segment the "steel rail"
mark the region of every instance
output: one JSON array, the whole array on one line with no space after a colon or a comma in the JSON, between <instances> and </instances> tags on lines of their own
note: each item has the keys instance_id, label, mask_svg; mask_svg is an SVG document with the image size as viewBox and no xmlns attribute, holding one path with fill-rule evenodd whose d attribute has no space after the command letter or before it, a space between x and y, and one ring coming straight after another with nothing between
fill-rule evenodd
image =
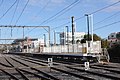
<instances>
[{"instance_id":1,"label":"steel rail","mask_svg":"<svg viewBox=\"0 0 120 80\"><path fill-rule=\"evenodd\" d=\"M27 73L31 74L42 79L46 80L50 80L50 79L42 75L35 73L31 72L27 70L19 69L20 70Z\"/></svg>"},{"instance_id":2,"label":"steel rail","mask_svg":"<svg viewBox=\"0 0 120 80\"><path fill-rule=\"evenodd\" d=\"M91 78L80 75L67 71L57 68L53 67L51 67L51 69L59 71L64 73L69 74L76 77L88 80L93 80L95 79ZM39 64L39 63L32 61L31 60L30 62L35 63ZM25 60L29 62L28 60L24 59ZM46 66L48 64L43 65Z\"/></svg>"},{"instance_id":3,"label":"steel rail","mask_svg":"<svg viewBox=\"0 0 120 80\"><path fill-rule=\"evenodd\" d=\"M88 77L83 76L75 73L69 72L65 70L60 69L58 68L52 67L50 68L64 73L69 74L73 76L87 80L95 80L95 79Z\"/></svg>"},{"instance_id":4,"label":"steel rail","mask_svg":"<svg viewBox=\"0 0 120 80\"><path fill-rule=\"evenodd\" d=\"M25 59L19 58L19 59L27 61L33 63L43 66L48 66L46 64L40 63L33 61L32 61ZM12 59L21 63L22 64L27 66L27 67L29 66L25 64L20 62L20 61L17 60L13 58Z\"/></svg>"},{"instance_id":5,"label":"steel rail","mask_svg":"<svg viewBox=\"0 0 120 80\"><path fill-rule=\"evenodd\" d=\"M23 74L25 73L23 73L17 68L16 67L16 71L18 71L22 77L26 80L30 80L29 79L28 77Z\"/></svg>"},{"instance_id":6,"label":"steel rail","mask_svg":"<svg viewBox=\"0 0 120 80\"><path fill-rule=\"evenodd\" d=\"M57 80L61 80L45 72L39 70L35 68L31 67L31 69L38 71L38 72L43 74L51 78L52 79Z\"/></svg>"},{"instance_id":7,"label":"steel rail","mask_svg":"<svg viewBox=\"0 0 120 80\"><path fill-rule=\"evenodd\" d=\"M0 65L7 67L11 67L11 66L4 64L0 62Z\"/></svg>"},{"instance_id":8,"label":"steel rail","mask_svg":"<svg viewBox=\"0 0 120 80\"><path fill-rule=\"evenodd\" d=\"M1 71L5 73L5 74L10 76L12 78L16 80L18 80L20 79L10 73L2 69L0 69Z\"/></svg>"},{"instance_id":9,"label":"steel rail","mask_svg":"<svg viewBox=\"0 0 120 80\"><path fill-rule=\"evenodd\" d=\"M76 70L83 72L85 72L96 75L108 78L116 80L120 80L120 78L118 77L113 76L111 75L107 75L102 73L94 72L87 70L77 68L69 67L68 65L68 68Z\"/></svg>"},{"instance_id":10,"label":"steel rail","mask_svg":"<svg viewBox=\"0 0 120 80\"><path fill-rule=\"evenodd\" d=\"M51 77L50 78L55 80L59 80L59 79L49 74L39 70L33 67L31 67L28 65L17 60L13 58L10 59L16 60L15 61L23 64L24 65L28 66L33 70L38 71L38 72L43 74L47 76L47 77ZM30 61L30 62L34 63L31 61ZM36 64L38 64L37 62ZM44 66L45 66L45 65L44 64Z\"/></svg>"},{"instance_id":11,"label":"steel rail","mask_svg":"<svg viewBox=\"0 0 120 80\"><path fill-rule=\"evenodd\" d=\"M115 70L104 68L99 67L95 66L91 66L91 68L100 69L106 70L112 72L120 74L120 71L116 70Z\"/></svg>"},{"instance_id":12,"label":"steel rail","mask_svg":"<svg viewBox=\"0 0 120 80\"><path fill-rule=\"evenodd\" d=\"M25 80L29 80L29 78L22 73L18 68L15 68L15 69ZM15 67L9 60L4 57L5 60L13 67Z\"/></svg>"}]
</instances>

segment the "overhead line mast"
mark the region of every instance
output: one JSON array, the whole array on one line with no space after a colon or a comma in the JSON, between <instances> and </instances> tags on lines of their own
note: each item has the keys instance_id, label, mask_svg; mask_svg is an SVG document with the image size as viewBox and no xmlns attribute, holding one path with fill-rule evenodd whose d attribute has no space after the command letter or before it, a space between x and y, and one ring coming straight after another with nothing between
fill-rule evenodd
<instances>
[{"instance_id":1,"label":"overhead line mast","mask_svg":"<svg viewBox=\"0 0 120 80\"><path fill-rule=\"evenodd\" d=\"M17 26L5 25L2 25L0 26L1 28L4 27L8 28L7 27L9 28L13 27L14 28L23 28L23 40L25 35L24 34L24 28L34 28L32 27L39 28L48 28L47 33L48 31L48 39L49 41L48 42L50 47L50 26Z\"/></svg>"}]
</instances>

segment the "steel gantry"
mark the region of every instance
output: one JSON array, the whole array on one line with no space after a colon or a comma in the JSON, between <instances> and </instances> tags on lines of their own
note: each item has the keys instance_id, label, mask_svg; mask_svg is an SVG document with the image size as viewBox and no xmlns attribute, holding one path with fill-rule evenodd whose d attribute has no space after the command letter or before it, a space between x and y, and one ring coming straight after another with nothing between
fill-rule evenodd
<instances>
[{"instance_id":1,"label":"steel gantry","mask_svg":"<svg viewBox=\"0 0 120 80\"><path fill-rule=\"evenodd\" d=\"M12 26L12 25L2 25L0 26L2 28L4 27L4 28L23 28L23 40L25 35L24 33L24 28L33 28L34 29L34 28L44 28L45 30L48 32L48 40L49 40L48 44L49 43L49 46L50 46L50 26L16 26L16 25L15 26ZM13 39L0 39L0 40L13 40ZM49 30L46 30L46 28ZM15 39L14 39L15 40Z\"/></svg>"}]
</instances>

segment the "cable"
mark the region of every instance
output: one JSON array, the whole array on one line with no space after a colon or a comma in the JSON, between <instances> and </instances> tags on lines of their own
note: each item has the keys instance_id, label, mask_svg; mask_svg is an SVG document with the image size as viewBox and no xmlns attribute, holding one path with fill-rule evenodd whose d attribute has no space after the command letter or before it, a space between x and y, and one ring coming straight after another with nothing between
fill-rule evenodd
<instances>
[{"instance_id":1,"label":"cable","mask_svg":"<svg viewBox=\"0 0 120 80\"><path fill-rule=\"evenodd\" d=\"M24 7L21 13L15 23L15 26L17 24L23 13L29 2L29 0L27 0L27 2Z\"/></svg>"},{"instance_id":2,"label":"cable","mask_svg":"<svg viewBox=\"0 0 120 80\"><path fill-rule=\"evenodd\" d=\"M120 13L120 11L117 12L110 16L94 24L95 25L100 23L116 15Z\"/></svg>"},{"instance_id":3,"label":"cable","mask_svg":"<svg viewBox=\"0 0 120 80\"><path fill-rule=\"evenodd\" d=\"M90 13L89 14L89 15L94 14L100 11L110 7L115 5L119 3L120 3L120 0L112 4L102 8ZM86 16L81 16L83 17L78 18L76 21L84 17Z\"/></svg>"},{"instance_id":4,"label":"cable","mask_svg":"<svg viewBox=\"0 0 120 80\"><path fill-rule=\"evenodd\" d=\"M102 8L90 13L90 14L94 14L100 11L110 7L119 3L120 1L118 1L112 4ZM85 17L86 16L82 16L76 19L74 20L76 21L81 19ZM62 25L57 27L53 28L54 29L58 28L64 25L65 24L65 25L71 22L68 22L63 24Z\"/></svg>"},{"instance_id":5,"label":"cable","mask_svg":"<svg viewBox=\"0 0 120 80\"><path fill-rule=\"evenodd\" d=\"M60 11L54 15L50 17L46 20L41 23L40 25L48 21L58 15L65 10L76 3L77 2L80 0L75 0L75 1ZM27 33L29 33L33 30L36 28L34 28ZM45 28L44 29L47 31Z\"/></svg>"},{"instance_id":6,"label":"cable","mask_svg":"<svg viewBox=\"0 0 120 80\"><path fill-rule=\"evenodd\" d=\"M67 8L69 9L66 9L62 14L62 12L54 17L54 18L48 21L48 22L46 20L46 23L49 23L50 22L61 16L74 7L81 2L79 1L81 0L78 0L77 4L76 2L72 4L72 5Z\"/></svg>"},{"instance_id":7,"label":"cable","mask_svg":"<svg viewBox=\"0 0 120 80\"><path fill-rule=\"evenodd\" d=\"M35 21L36 17L38 17L42 11L46 8L51 1L52 0L48 0L48 1L45 5L44 7L43 5L43 7L37 14L33 16L35 18L34 21ZM27 24L29 24L31 22L29 21ZM33 21L33 20L32 19L32 21Z\"/></svg>"},{"instance_id":8,"label":"cable","mask_svg":"<svg viewBox=\"0 0 120 80\"><path fill-rule=\"evenodd\" d=\"M94 29L94 31L107 27L108 27L115 24L120 23L120 21L116 21L116 22L111 23L107 25Z\"/></svg>"},{"instance_id":9,"label":"cable","mask_svg":"<svg viewBox=\"0 0 120 80\"><path fill-rule=\"evenodd\" d=\"M46 8L51 1L52 0L49 0L46 4L38 13L39 14ZM27 33L29 33L33 30L36 28L34 28ZM43 28L48 32L44 27ZM35 17L36 18L38 15L35 16Z\"/></svg>"},{"instance_id":10,"label":"cable","mask_svg":"<svg viewBox=\"0 0 120 80\"><path fill-rule=\"evenodd\" d=\"M14 13L13 14L12 18L10 22L10 26L14 18L17 8L18 8L19 0L17 0L17 2ZM11 27L11 38L12 36L12 32L13 30L11 25Z\"/></svg>"},{"instance_id":11,"label":"cable","mask_svg":"<svg viewBox=\"0 0 120 80\"><path fill-rule=\"evenodd\" d=\"M120 3L120 0L112 4L102 8L90 13L90 14L94 14L100 11L110 7L119 3Z\"/></svg>"},{"instance_id":12,"label":"cable","mask_svg":"<svg viewBox=\"0 0 120 80\"><path fill-rule=\"evenodd\" d=\"M77 2L80 0L75 0L75 1L60 11L54 15L50 17L46 20L41 23L40 25L52 19L56 16L58 15L65 10L76 3Z\"/></svg>"},{"instance_id":13,"label":"cable","mask_svg":"<svg viewBox=\"0 0 120 80\"><path fill-rule=\"evenodd\" d=\"M8 9L0 18L0 20L7 14L10 9L14 6L17 1L18 0L15 0L15 1Z\"/></svg>"},{"instance_id":14,"label":"cable","mask_svg":"<svg viewBox=\"0 0 120 80\"><path fill-rule=\"evenodd\" d=\"M17 0L17 3L13 14L12 18L10 22L10 26L14 18L17 8L18 8L19 0Z\"/></svg>"},{"instance_id":15,"label":"cable","mask_svg":"<svg viewBox=\"0 0 120 80\"><path fill-rule=\"evenodd\" d=\"M67 22L61 25L54 28L52 28L52 30L56 29L60 27L70 23L70 22L71 21ZM80 17L74 20L75 21L79 20L80 19L84 18L84 16Z\"/></svg>"}]
</instances>

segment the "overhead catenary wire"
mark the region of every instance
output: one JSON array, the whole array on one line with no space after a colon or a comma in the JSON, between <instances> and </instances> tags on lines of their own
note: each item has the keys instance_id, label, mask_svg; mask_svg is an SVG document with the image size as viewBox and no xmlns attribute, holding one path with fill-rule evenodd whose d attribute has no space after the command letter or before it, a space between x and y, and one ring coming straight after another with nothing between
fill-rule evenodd
<instances>
[{"instance_id":1,"label":"overhead catenary wire","mask_svg":"<svg viewBox=\"0 0 120 80\"><path fill-rule=\"evenodd\" d=\"M15 26L17 24L23 13L27 6L29 2L29 0L27 0L27 1L24 7L23 8L23 9L15 23Z\"/></svg>"},{"instance_id":2,"label":"overhead catenary wire","mask_svg":"<svg viewBox=\"0 0 120 80\"><path fill-rule=\"evenodd\" d=\"M15 1L7 10L1 17L0 15L0 20L7 14L12 7L16 4L17 0L15 0Z\"/></svg>"},{"instance_id":3,"label":"overhead catenary wire","mask_svg":"<svg viewBox=\"0 0 120 80\"><path fill-rule=\"evenodd\" d=\"M120 0L114 3L109 5L97 10L90 13L89 12L89 16L90 14L94 14L108 8L117 4L120 3ZM52 30L60 27L70 23L70 22L71 21L67 22L59 26L52 29ZM76 19L74 20L77 21L85 17L86 16L82 16Z\"/></svg>"},{"instance_id":4,"label":"overhead catenary wire","mask_svg":"<svg viewBox=\"0 0 120 80\"><path fill-rule=\"evenodd\" d=\"M47 22L48 21L52 19L58 15L62 12L69 8L69 7L73 5L80 0L75 0L74 2L69 5L58 12L44 21L39 24L42 25L42 24ZM34 28L27 33L29 33L33 30L36 28ZM46 30L45 27L44 29Z\"/></svg>"},{"instance_id":5,"label":"overhead catenary wire","mask_svg":"<svg viewBox=\"0 0 120 80\"><path fill-rule=\"evenodd\" d=\"M4 12L2 16L0 16L0 20L10 11L15 4L16 4L17 0L15 0L13 4L5 11L5 14ZM3 3L3 0L2 1L0 7ZM5 35L6 37L6 33L5 31ZM6 41L5 42L6 44Z\"/></svg>"},{"instance_id":6,"label":"overhead catenary wire","mask_svg":"<svg viewBox=\"0 0 120 80\"><path fill-rule=\"evenodd\" d=\"M105 21L113 17L114 16L119 14L120 12L120 11L117 12L109 16L98 22L93 25L95 25Z\"/></svg>"},{"instance_id":7,"label":"overhead catenary wire","mask_svg":"<svg viewBox=\"0 0 120 80\"><path fill-rule=\"evenodd\" d=\"M78 4L82 1L81 0L77 0L79 1L72 3L74 4L69 5L66 10L63 11L65 12L62 12L54 17L54 18L48 21L45 22L48 23L56 19L64 14L70 10L74 7L78 5L76 4Z\"/></svg>"},{"instance_id":8,"label":"overhead catenary wire","mask_svg":"<svg viewBox=\"0 0 120 80\"><path fill-rule=\"evenodd\" d=\"M94 29L94 31L107 27L108 27L115 24L120 23L120 21L116 21L116 22L111 23L101 27Z\"/></svg>"},{"instance_id":9,"label":"overhead catenary wire","mask_svg":"<svg viewBox=\"0 0 120 80\"><path fill-rule=\"evenodd\" d=\"M55 17L67 9L71 6L75 4L75 3L79 1L80 0L75 0L75 1L66 7L61 10L57 13L45 20L46 21L41 22L41 24L39 25L41 25L46 22L47 22Z\"/></svg>"},{"instance_id":10,"label":"overhead catenary wire","mask_svg":"<svg viewBox=\"0 0 120 80\"><path fill-rule=\"evenodd\" d=\"M51 1L52 0L50 0L44 5L46 6L42 6L44 7L39 11L35 17L35 19L38 15L39 14L48 6ZM35 29L34 27L33 29L28 32L29 33ZM43 28L48 32L44 27Z\"/></svg>"},{"instance_id":11,"label":"overhead catenary wire","mask_svg":"<svg viewBox=\"0 0 120 80\"><path fill-rule=\"evenodd\" d=\"M90 13L90 14L94 14L98 12L108 8L117 4L120 3L120 0L116 2L107 6L102 8Z\"/></svg>"},{"instance_id":12,"label":"overhead catenary wire","mask_svg":"<svg viewBox=\"0 0 120 80\"><path fill-rule=\"evenodd\" d=\"M11 25L14 18L17 8L18 8L19 0L18 0L14 11L11 21L10 20L10 25ZM12 36L12 30L13 32L12 25L11 27L11 38Z\"/></svg>"},{"instance_id":13,"label":"overhead catenary wire","mask_svg":"<svg viewBox=\"0 0 120 80\"><path fill-rule=\"evenodd\" d=\"M10 26L11 25L13 20L18 7L19 1L20 0L17 0L17 3L15 9L13 13L12 18L10 22Z\"/></svg>"},{"instance_id":14,"label":"overhead catenary wire","mask_svg":"<svg viewBox=\"0 0 120 80\"><path fill-rule=\"evenodd\" d=\"M50 4L51 0L47 0L49 1L41 8L43 9L39 9L41 10L33 17L36 18L37 18L44 9Z\"/></svg>"}]
</instances>

